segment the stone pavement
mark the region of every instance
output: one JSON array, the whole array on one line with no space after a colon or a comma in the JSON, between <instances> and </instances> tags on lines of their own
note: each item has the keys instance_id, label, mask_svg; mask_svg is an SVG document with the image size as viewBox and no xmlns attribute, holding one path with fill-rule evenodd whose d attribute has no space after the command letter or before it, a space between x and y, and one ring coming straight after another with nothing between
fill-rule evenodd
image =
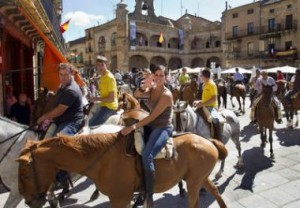
<instances>
[{"instance_id":1,"label":"stone pavement","mask_svg":"<svg viewBox=\"0 0 300 208\"><path fill-rule=\"evenodd\" d=\"M269 157L269 144L268 142L265 149L260 148L260 137L256 126L249 124L249 107L244 115L239 116L241 124L241 136L240 136L245 166L244 170L237 170L233 167L237 161L237 152L233 144L230 140L226 146L228 148L229 154L225 166L224 176L218 180L214 180L218 187L223 197L229 208L300 208L300 153L299 149L300 141L300 129L288 130L285 129L285 124L275 124L275 131L273 132L275 160L273 162ZM62 207L70 207L86 208L90 207L99 208L109 208L108 198L103 195L96 200L90 203L89 198L94 190L94 186L87 178L82 178L77 182L68 199L63 203ZM155 206L161 208L180 208L187 207L187 198L180 198L177 186L167 192L160 194L155 194ZM209 207L213 208L218 207L216 201L212 198L210 194L201 192L201 207L205 208ZM4 201L9 194L2 189L0 191L0 207L3 207ZM214 175L217 171L220 164L217 165L210 178L214 179ZM17 208L25 207L24 201ZM246 108L250 104L246 102ZM50 207L46 204L45 207Z\"/></svg>"}]
</instances>

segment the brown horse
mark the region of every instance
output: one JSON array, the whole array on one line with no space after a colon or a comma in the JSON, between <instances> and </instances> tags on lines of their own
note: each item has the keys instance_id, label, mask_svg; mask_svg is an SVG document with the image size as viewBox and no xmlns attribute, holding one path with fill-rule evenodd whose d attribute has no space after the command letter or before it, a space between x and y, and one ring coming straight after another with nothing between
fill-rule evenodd
<instances>
[{"instance_id":1,"label":"brown horse","mask_svg":"<svg viewBox=\"0 0 300 208\"><path fill-rule=\"evenodd\" d=\"M262 94L262 98L261 99L258 103L256 108L256 114L257 122L258 124L261 137L261 147L265 147L266 143L267 133L267 129L269 130L269 134L270 152L270 156L273 160L274 156L273 149L273 140L272 133L274 126L275 114L275 110L272 104L272 100L273 92L272 86L263 86Z\"/></svg>"},{"instance_id":2,"label":"brown horse","mask_svg":"<svg viewBox=\"0 0 300 208\"><path fill-rule=\"evenodd\" d=\"M244 84L237 84L235 85L232 78L228 78L231 88L230 92L231 96L231 103L233 108L235 108L235 105L233 103L233 97L236 97L239 104L239 111L244 114L245 112L245 104L246 92L246 88ZM243 103L241 105L241 100L240 100L241 98Z\"/></svg>"},{"instance_id":3,"label":"brown horse","mask_svg":"<svg viewBox=\"0 0 300 208\"><path fill-rule=\"evenodd\" d=\"M177 100L180 100L185 101L191 105L194 104L192 103L196 100L197 88L198 90L197 80L193 79L192 79L190 83L183 88L182 93L182 98L180 98L180 94L179 88L175 88L172 92L173 97L173 101L175 104Z\"/></svg>"},{"instance_id":4,"label":"brown horse","mask_svg":"<svg viewBox=\"0 0 300 208\"><path fill-rule=\"evenodd\" d=\"M39 91L37 100L35 102L33 111L32 116L32 123L36 123L37 119L44 114L52 110L55 106L56 100L56 96L54 92L52 91L48 91L48 89L46 88L41 88Z\"/></svg>"},{"instance_id":5,"label":"brown horse","mask_svg":"<svg viewBox=\"0 0 300 208\"><path fill-rule=\"evenodd\" d=\"M112 208L123 208L128 207L133 196L134 191L137 191L142 183L140 162L138 157L127 157L124 153L127 139L119 133L110 134L81 135L72 137L62 136L38 142L28 142L18 158L19 164L19 191L24 196L26 204L33 208L39 208L44 205L46 194L54 180L57 170L62 169L71 172L79 173L88 177L93 180L100 191L109 197ZM221 142L214 140L209 141L195 134L185 134L174 139L174 144L176 151L174 158L170 160L155 160L156 171L155 182L155 192L163 192L169 189L182 179L186 181L188 190L189 208L199 208L199 191L202 186L215 197L218 202L220 207L225 208L226 205L214 184L208 178L218 160L223 159L227 156L227 151L225 147Z\"/></svg>"},{"instance_id":6,"label":"brown horse","mask_svg":"<svg viewBox=\"0 0 300 208\"><path fill-rule=\"evenodd\" d=\"M227 88L225 80L221 79L217 79L216 81L215 79L216 86L217 84L218 96L218 106L221 107L221 97L223 101L223 106L226 110L227 106Z\"/></svg>"}]
</instances>

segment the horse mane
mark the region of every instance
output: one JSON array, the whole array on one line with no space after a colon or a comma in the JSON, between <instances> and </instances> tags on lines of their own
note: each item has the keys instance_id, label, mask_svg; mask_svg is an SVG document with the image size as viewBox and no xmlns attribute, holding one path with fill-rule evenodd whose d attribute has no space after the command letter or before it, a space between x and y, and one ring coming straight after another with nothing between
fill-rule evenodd
<instances>
[{"instance_id":1,"label":"horse mane","mask_svg":"<svg viewBox=\"0 0 300 208\"><path fill-rule=\"evenodd\" d=\"M24 129L29 127L28 126L28 125L21 124L14 121L8 118L0 116L0 120L2 120L7 123L11 124Z\"/></svg>"},{"instance_id":2,"label":"horse mane","mask_svg":"<svg viewBox=\"0 0 300 208\"><path fill-rule=\"evenodd\" d=\"M54 145L62 145L68 147L84 154L86 154L92 151L96 151L100 152L105 150L114 144L119 134L117 133L107 133L105 134L97 134L83 135L69 136L60 134L56 137L47 141L46 140L43 144L43 141L40 146L49 145L53 146Z\"/></svg>"}]
</instances>

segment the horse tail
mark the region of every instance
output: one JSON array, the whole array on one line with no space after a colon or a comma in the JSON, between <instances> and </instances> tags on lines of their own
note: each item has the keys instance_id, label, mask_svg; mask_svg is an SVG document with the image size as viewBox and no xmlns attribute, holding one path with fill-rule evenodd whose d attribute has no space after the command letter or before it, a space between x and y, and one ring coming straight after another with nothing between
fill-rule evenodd
<instances>
[{"instance_id":1,"label":"horse tail","mask_svg":"<svg viewBox=\"0 0 300 208\"><path fill-rule=\"evenodd\" d=\"M218 159L220 160L224 160L227 157L228 153L228 152L225 146L222 142L215 139L211 139L211 141L216 148L217 148L219 155Z\"/></svg>"}]
</instances>

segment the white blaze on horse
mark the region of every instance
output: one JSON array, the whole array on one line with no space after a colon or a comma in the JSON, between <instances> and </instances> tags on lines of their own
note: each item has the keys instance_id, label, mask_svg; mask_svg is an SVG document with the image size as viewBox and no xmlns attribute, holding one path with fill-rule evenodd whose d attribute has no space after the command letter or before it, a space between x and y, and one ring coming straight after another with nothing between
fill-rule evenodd
<instances>
[{"instance_id":1,"label":"white blaze on horse","mask_svg":"<svg viewBox=\"0 0 300 208\"><path fill-rule=\"evenodd\" d=\"M24 148L27 138L31 138L33 140L38 140L38 135L34 131L27 129L30 127L23 125L19 124L6 118L0 116L0 127L1 125L0 132L0 176L5 186L9 188L10 192L7 200L4 205L4 208L11 208L16 207L21 201L23 197L20 195L18 187L18 170L19 164L15 161L19 155L22 148ZM12 136L17 135L14 137Z\"/></svg>"},{"instance_id":2,"label":"white blaze on horse","mask_svg":"<svg viewBox=\"0 0 300 208\"><path fill-rule=\"evenodd\" d=\"M175 125L180 125L181 131L186 132L192 132L204 137L205 138L212 138L210 126L198 113L196 113L192 107L181 102L173 107L175 115L180 116L174 119L174 130L179 128ZM238 151L238 161L236 165L237 168L243 168L244 164L241 154L241 146L239 138L240 136L240 124L238 118L233 111L224 109L219 112L221 116L223 116L226 121L223 125L222 136L223 134L223 143L226 144L230 138L235 145ZM217 178L221 177L224 170L225 161L223 159L220 169L216 175L216 179Z\"/></svg>"}]
</instances>

